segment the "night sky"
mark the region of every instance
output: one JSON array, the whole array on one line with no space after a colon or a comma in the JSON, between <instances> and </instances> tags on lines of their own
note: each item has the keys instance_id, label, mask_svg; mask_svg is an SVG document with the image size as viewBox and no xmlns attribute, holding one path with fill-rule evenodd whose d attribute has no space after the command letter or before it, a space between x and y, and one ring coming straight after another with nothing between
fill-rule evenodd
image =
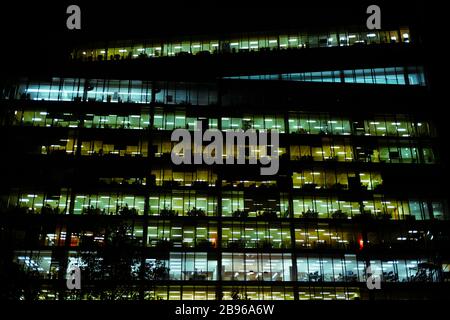
<instances>
[{"instance_id":1,"label":"night sky","mask_svg":"<svg viewBox=\"0 0 450 320\"><path fill-rule=\"evenodd\" d=\"M220 2L214 1L137 1L133 0L121 1L109 1L99 0L91 1L35 1L28 3L22 1L0 2L1 45L0 56L0 78L7 79L19 73L25 74L30 66L51 70L55 63L68 57L69 49L86 42L99 40L173 36L189 34L217 34L238 31L258 31L274 29L304 28L323 26L364 25L367 18L366 9L369 4L379 4L382 12L382 28L389 20L408 25L408 20L413 19L421 31L426 65L433 80L433 90L440 89L446 93L446 82L437 80L443 72L443 60L447 64L448 50L443 47L448 38L447 31L448 12L441 6L441 1L422 0L358 1L293 1L279 0L271 2L234 0ZM71 4L78 4L81 9L82 30L67 30L66 25L66 7Z\"/></svg>"},{"instance_id":2,"label":"night sky","mask_svg":"<svg viewBox=\"0 0 450 320\"><path fill-rule=\"evenodd\" d=\"M393 16L398 20L407 22L407 16L417 16L419 21L425 17L425 12L429 9L425 1L388 1L384 3L379 1L297 1L252 2L242 1L224 1L222 5L215 1L184 1L179 3L171 1L95 1L34 1L29 4L19 1L9 2L1 1L2 57L2 62L11 61L4 65L9 68L16 62L21 64L25 61L52 62L55 58L55 53L79 43L96 40L139 38L170 35L217 33L240 31L252 31L268 29L306 27L311 26L365 24L366 15L365 10L369 4L378 3L382 9L382 19L390 20ZM82 29L69 31L66 27L66 7L71 4L79 4L82 14Z\"/></svg>"}]
</instances>

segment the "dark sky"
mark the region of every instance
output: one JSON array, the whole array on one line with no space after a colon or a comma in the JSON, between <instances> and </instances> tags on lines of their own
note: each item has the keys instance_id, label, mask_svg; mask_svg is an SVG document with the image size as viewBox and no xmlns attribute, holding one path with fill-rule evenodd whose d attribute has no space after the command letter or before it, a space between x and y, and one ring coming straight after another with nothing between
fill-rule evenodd
<instances>
[{"instance_id":1,"label":"dark sky","mask_svg":"<svg viewBox=\"0 0 450 320\"><path fill-rule=\"evenodd\" d=\"M357 25L365 24L367 16L365 10L369 4L379 4L382 10L382 21L400 21L406 23L412 18L428 27L428 21L439 20L427 17L435 10L431 0L352 1L348 0L320 1L287 1L283 0L269 1L242 1L230 0L221 2L215 1L137 1L133 0L109 1L100 0L82 1L75 0L67 1L34 1L28 4L19 0L9 2L2 0L0 4L1 44L0 57L0 68L4 71L15 68L16 64L37 63L50 65L76 44L94 40L141 38L155 36L214 33L284 28L302 28L322 26ZM72 3L80 6L82 14L82 31L69 31L66 27L66 7ZM436 8L437 12L446 12L441 8Z\"/></svg>"},{"instance_id":2,"label":"dark sky","mask_svg":"<svg viewBox=\"0 0 450 320\"><path fill-rule=\"evenodd\" d=\"M389 21L393 17L399 20L421 12L422 1L391 0L384 3L379 1L291 1L264 1L252 2L231 0L220 2L210 0L202 2L194 1L137 1L133 0L119 1L105 1L101 0L81 1L73 0L71 1L34 1L29 4L22 1L0 2L2 34L4 40L24 48L34 45L57 46L70 42L90 39L125 38L136 36L193 33L201 33L245 30L270 29L281 27L285 28L302 26L359 24L365 23L366 16L365 9L368 4L379 3L382 8L382 17ZM65 24L67 16L65 12L68 4L79 4L82 12L82 31L67 31Z\"/></svg>"}]
</instances>

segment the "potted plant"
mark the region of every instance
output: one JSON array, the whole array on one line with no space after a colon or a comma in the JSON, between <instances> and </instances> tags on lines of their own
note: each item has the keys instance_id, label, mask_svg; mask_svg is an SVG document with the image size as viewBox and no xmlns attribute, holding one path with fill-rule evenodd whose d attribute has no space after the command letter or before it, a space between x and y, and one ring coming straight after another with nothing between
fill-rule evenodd
<instances>
[{"instance_id":1,"label":"potted plant","mask_svg":"<svg viewBox=\"0 0 450 320\"><path fill-rule=\"evenodd\" d=\"M175 211L166 207L164 207L164 208L160 210L160 216L165 217L174 217L178 215Z\"/></svg>"},{"instance_id":2,"label":"potted plant","mask_svg":"<svg viewBox=\"0 0 450 320\"><path fill-rule=\"evenodd\" d=\"M302 212L302 217L308 219L317 219L318 217L318 212L308 209L306 212Z\"/></svg>"},{"instance_id":3,"label":"potted plant","mask_svg":"<svg viewBox=\"0 0 450 320\"><path fill-rule=\"evenodd\" d=\"M138 214L137 209L133 208L130 209L127 204L123 207L120 207L118 211L118 214L122 216L129 217L137 216Z\"/></svg>"},{"instance_id":4,"label":"potted plant","mask_svg":"<svg viewBox=\"0 0 450 320\"><path fill-rule=\"evenodd\" d=\"M335 219L347 219L348 215L348 214L339 209L339 210L334 211L332 214L332 218Z\"/></svg>"},{"instance_id":5,"label":"potted plant","mask_svg":"<svg viewBox=\"0 0 450 320\"><path fill-rule=\"evenodd\" d=\"M278 217L276 211L272 210L265 210L261 213L260 211L257 216L257 217L265 219L277 219Z\"/></svg>"},{"instance_id":6,"label":"potted plant","mask_svg":"<svg viewBox=\"0 0 450 320\"><path fill-rule=\"evenodd\" d=\"M100 208L94 208L92 205L88 207L83 209L83 214L92 215L100 215L101 213L101 212Z\"/></svg>"},{"instance_id":7,"label":"potted plant","mask_svg":"<svg viewBox=\"0 0 450 320\"><path fill-rule=\"evenodd\" d=\"M232 214L233 217L238 218L247 218L249 214L248 211L244 210L239 210L239 209L235 211Z\"/></svg>"},{"instance_id":8,"label":"potted plant","mask_svg":"<svg viewBox=\"0 0 450 320\"><path fill-rule=\"evenodd\" d=\"M187 212L187 216L194 217L202 217L206 216L206 214L204 210L193 207L192 209Z\"/></svg>"}]
</instances>

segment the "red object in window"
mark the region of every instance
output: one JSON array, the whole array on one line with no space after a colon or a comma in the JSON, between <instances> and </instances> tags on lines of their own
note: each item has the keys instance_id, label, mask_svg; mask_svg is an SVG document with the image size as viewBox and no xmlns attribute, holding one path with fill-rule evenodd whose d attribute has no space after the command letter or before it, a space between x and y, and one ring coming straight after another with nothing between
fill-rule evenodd
<instances>
[{"instance_id":1,"label":"red object in window","mask_svg":"<svg viewBox=\"0 0 450 320\"><path fill-rule=\"evenodd\" d=\"M72 235L71 240L70 246L73 247L77 247L79 244L79 238L76 236Z\"/></svg>"},{"instance_id":2,"label":"red object in window","mask_svg":"<svg viewBox=\"0 0 450 320\"><path fill-rule=\"evenodd\" d=\"M359 250L362 250L364 246L364 242L361 236L358 241L359 245Z\"/></svg>"}]
</instances>

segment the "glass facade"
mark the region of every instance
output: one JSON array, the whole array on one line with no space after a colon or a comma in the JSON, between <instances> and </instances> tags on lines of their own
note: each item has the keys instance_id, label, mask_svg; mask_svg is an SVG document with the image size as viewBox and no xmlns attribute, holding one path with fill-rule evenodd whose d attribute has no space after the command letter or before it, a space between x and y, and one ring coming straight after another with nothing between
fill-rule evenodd
<instances>
[{"instance_id":1,"label":"glass facade","mask_svg":"<svg viewBox=\"0 0 450 320\"><path fill-rule=\"evenodd\" d=\"M293 111L286 116L281 114L263 115L244 115L237 117L208 117L208 129L220 129L224 131L240 129L244 130L251 129L275 129L282 133L322 135L352 135L406 137L432 137L436 135L432 124L425 120L421 121L403 114L391 115L377 115L370 119L351 118L341 116L337 117L326 113L300 113ZM15 109L7 120L9 125L19 126L58 127L79 128L130 129L141 130L150 128L150 116L147 110L140 110L134 114L98 114L79 112L62 112L45 107L30 108L23 107ZM196 121L206 118L204 117L186 116L187 109L179 109L174 112L163 112L161 108L156 108L153 118L153 128L157 130L173 130L179 128L194 130ZM286 118L289 123L285 126Z\"/></svg>"},{"instance_id":2,"label":"glass facade","mask_svg":"<svg viewBox=\"0 0 450 320\"><path fill-rule=\"evenodd\" d=\"M2 98L22 99L20 100L70 101L81 102L79 101L118 103L134 103L147 104L152 102L168 104L174 104L213 105L217 104L217 90L215 86L209 83L187 82L182 83L170 81L160 81L156 82L136 80L89 79L77 78L66 78L54 77L49 81L23 81L11 87L6 95L6 89L2 94ZM125 121L125 125L129 124Z\"/></svg>"},{"instance_id":3,"label":"glass facade","mask_svg":"<svg viewBox=\"0 0 450 320\"><path fill-rule=\"evenodd\" d=\"M283 33L274 32L237 34L230 37L205 38L201 37L194 37L177 40L162 40L152 39L137 41L120 41L102 44L98 43L73 50L71 58L84 61L92 61L115 60L195 55L204 56L214 54L259 52L312 48L343 47L357 45L392 44L407 43L413 42L408 27L400 27L399 29L387 31L375 30L368 31L357 28L352 28L345 30L326 30L319 32L311 31L307 32L291 31Z\"/></svg>"},{"instance_id":4,"label":"glass facade","mask_svg":"<svg viewBox=\"0 0 450 320\"><path fill-rule=\"evenodd\" d=\"M156 107L150 111L147 107L137 108L133 114L124 115L124 111L93 114L82 111L62 112L53 106L39 106L33 107L16 107L7 112L2 121L6 127L29 127L66 128L71 129L54 134L40 135L26 141L16 152L24 154L59 155L63 154L102 157L158 157L163 158L170 157L170 152L175 144L165 132L180 128L194 131L197 121L202 121L203 126L225 132L232 130L276 130L283 136L293 137L282 142L277 152L281 159L288 158L293 161L308 162L358 162L396 164L400 163L421 164L434 164L440 162L437 147L433 140L436 136L436 131L432 120L403 114L379 114L369 115L364 118L340 115L336 116L330 113L311 113L292 111L282 114L278 113L257 115L243 114L231 117L203 116L199 113L192 113L188 107L177 106L176 111L164 111L162 107ZM171 173L162 168L153 171L158 184L187 180L182 173ZM311 187L318 182L324 187L325 181L319 181L320 173L304 172L303 177L293 176L295 188L307 184ZM333 184L331 180L341 180L343 185L348 184L341 175L328 173L328 184ZM202 173L202 177L196 177L197 183L208 180L214 185L215 179ZM363 180L369 189L374 189L381 182L372 181ZM88 134L85 129L103 129L96 133ZM121 133L122 128L130 132L125 135ZM311 175L315 175L316 182L312 181Z\"/></svg>"},{"instance_id":5,"label":"glass facade","mask_svg":"<svg viewBox=\"0 0 450 320\"><path fill-rule=\"evenodd\" d=\"M137 80L125 72L122 79L68 77L63 73L50 77L16 79L1 88L0 136L5 164L0 192L0 231L11 265L37 284L33 299L49 300L369 300L375 298L406 298L406 290L421 298L428 298L420 289L448 284L450 260L448 256L448 201L439 184L445 159L437 116L411 107L416 99L421 108L428 102L423 96L428 83L424 66L396 63L362 67L347 63L337 70L300 72L272 68L268 74L234 70L233 75L203 80ZM285 32L231 35L226 37L116 42L88 46L74 50L72 59L85 61L164 57L183 62L184 56L225 56L249 53L262 56L283 55L285 50L346 46L348 50L379 48L388 50L413 41L407 27L390 31L332 30L324 32ZM237 130L276 131L280 133L280 145L273 149L280 164L279 172L272 176L260 176L251 165L174 165L170 158L174 143L170 136L174 129L196 130L199 120L204 129L215 129L222 133ZM73 292L62 287L68 268L74 266L81 268L83 289ZM382 284L393 291L374 295L366 285L372 274L378 276ZM304 82L317 82L318 87L333 91L306 93ZM357 99L358 94L369 95L377 104ZM377 86L333 86L332 84L381 84ZM22 291L18 299L28 299ZM276 82L247 80L282 80Z\"/></svg>"},{"instance_id":6,"label":"glass facade","mask_svg":"<svg viewBox=\"0 0 450 320\"><path fill-rule=\"evenodd\" d=\"M256 75L234 76L223 77L226 79L254 80L278 80L291 81L314 82L342 83L367 84L398 85L412 85L425 86L425 79L422 67L390 67L388 68L356 69L350 70L328 71L293 73L270 74Z\"/></svg>"}]
</instances>

